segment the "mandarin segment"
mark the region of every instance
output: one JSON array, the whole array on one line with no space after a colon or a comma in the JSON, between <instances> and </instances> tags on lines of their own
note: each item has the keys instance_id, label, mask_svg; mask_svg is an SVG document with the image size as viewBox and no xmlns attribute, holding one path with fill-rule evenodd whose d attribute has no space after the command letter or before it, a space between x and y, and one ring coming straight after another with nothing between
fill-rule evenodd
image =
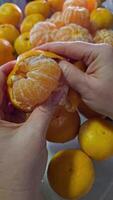
<instances>
[{"instance_id":1,"label":"mandarin segment","mask_svg":"<svg viewBox=\"0 0 113 200\"><path fill-rule=\"evenodd\" d=\"M54 13L51 17L52 18L49 18L46 20L55 24L57 28L59 28L65 25L62 15L62 12L58 12Z\"/></svg>"},{"instance_id":2,"label":"mandarin segment","mask_svg":"<svg viewBox=\"0 0 113 200\"><path fill-rule=\"evenodd\" d=\"M77 6L81 7L85 7L86 9L87 5L86 0L66 0L64 4L63 9L64 10L71 6L73 6L77 7Z\"/></svg>"},{"instance_id":3,"label":"mandarin segment","mask_svg":"<svg viewBox=\"0 0 113 200\"><path fill-rule=\"evenodd\" d=\"M94 40L95 43L104 43L109 44L113 46L113 30L102 29L102 30L97 31L93 40Z\"/></svg>"},{"instance_id":4,"label":"mandarin segment","mask_svg":"<svg viewBox=\"0 0 113 200\"><path fill-rule=\"evenodd\" d=\"M50 22L44 21L46 22L41 22L36 24L31 30L30 35L30 40L33 47L43 44L47 42L51 42L52 40L52 32L56 30L56 25Z\"/></svg>"},{"instance_id":5,"label":"mandarin segment","mask_svg":"<svg viewBox=\"0 0 113 200\"><path fill-rule=\"evenodd\" d=\"M66 25L72 23L74 23L82 26L86 28L90 27L89 26L90 21L90 17L88 9L87 9L83 7L69 7L63 11L62 15L64 22Z\"/></svg>"},{"instance_id":6,"label":"mandarin segment","mask_svg":"<svg viewBox=\"0 0 113 200\"><path fill-rule=\"evenodd\" d=\"M90 33L89 34L88 30L78 25L74 24L70 24L68 25L60 28L60 29L53 33L53 40L56 41L83 41L90 42L92 41L92 37Z\"/></svg>"},{"instance_id":7,"label":"mandarin segment","mask_svg":"<svg viewBox=\"0 0 113 200\"><path fill-rule=\"evenodd\" d=\"M13 104L17 107L27 112L32 111L32 109L36 106L41 104L48 99L52 92L57 89L57 88L59 84L59 80L61 75L61 71L59 66L57 62L55 59L59 60L62 59L62 58L54 54L49 52L45 52L37 50L32 50L24 54L19 56L17 60L17 62L13 70L10 74L7 81L10 98Z\"/></svg>"}]
</instances>

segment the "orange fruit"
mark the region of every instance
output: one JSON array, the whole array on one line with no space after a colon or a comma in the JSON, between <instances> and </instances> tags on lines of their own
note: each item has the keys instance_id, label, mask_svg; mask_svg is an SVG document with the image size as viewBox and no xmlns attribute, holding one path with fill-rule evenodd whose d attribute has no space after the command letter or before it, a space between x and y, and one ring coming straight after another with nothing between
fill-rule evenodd
<instances>
[{"instance_id":1,"label":"orange fruit","mask_svg":"<svg viewBox=\"0 0 113 200\"><path fill-rule=\"evenodd\" d=\"M71 6L72 6L79 7L77 6L81 7L85 7L86 9L87 3L86 5L86 0L66 0L64 4L63 9L64 10Z\"/></svg>"},{"instance_id":2,"label":"orange fruit","mask_svg":"<svg viewBox=\"0 0 113 200\"><path fill-rule=\"evenodd\" d=\"M24 32L26 33L21 34L16 40L14 44L14 47L18 55L19 55L31 49L30 36L29 32Z\"/></svg>"},{"instance_id":3,"label":"orange fruit","mask_svg":"<svg viewBox=\"0 0 113 200\"><path fill-rule=\"evenodd\" d=\"M54 90L56 90L59 84L59 80L61 76L61 70L59 66L57 61L55 59L59 60L63 59L61 57L55 54L48 52L41 51L33 49L23 54L18 57L17 62L14 68L10 74L8 78L7 85L8 83L8 90L11 101L14 105L24 111L28 112L32 111L34 107L41 104L46 101Z\"/></svg>"},{"instance_id":4,"label":"orange fruit","mask_svg":"<svg viewBox=\"0 0 113 200\"><path fill-rule=\"evenodd\" d=\"M88 30L78 25L74 24L69 24L53 32L53 40L56 41L83 41L90 42L92 41L92 37L88 31Z\"/></svg>"},{"instance_id":5,"label":"orange fruit","mask_svg":"<svg viewBox=\"0 0 113 200\"><path fill-rule=\"evenodd\" d=\"M44 21L45 18L40 14L32 14L24 18L24 20L22 22L20 27L21 33L28 32L30 31L33 26L37 23L41 21Z\"/></svg>"},{"instance_id":6,"label":"orange fruit","mask_svg":"<svg viewBox=\"0 0 113 200\"><path fill-rule=\"evenodd\" d=\"M84 116L89 119L90 118L98 117L102 117L102 115L94 111L90 108L81 100L78 106L78 109L80 113Z\"/></svg>"},{"instance_id":7,"label":"orange fruit","mask_svg":"<svg viewBox=\"0 0 113 200\"><path fill-rule=\"evenodd\" d=\"M96 160L102 160L107 159L112 156L113 156L113 124L109 121L107 121L103 119L95 118L96 119L91 119L87 121L81 126L79 134L79 141L82 149L91 157Z\"/></svg>"},{"instance_id":8,"label":"orange fruit","mask_svg":"<svg viewBox=\"0 0 113 200\"><path fill-rule=\"evenodd\" d=\"M49 126L46 137L48 141L58 143L63 143L71 140L75 138L79 131L80 123L80 118L77 112L73 113L66 111L66 109L62 106L58 106L58 107Z\"/></svg>"},{"instance_id":9,"label":"orange fruit","mask_svg":"<svg viewBox=\"0 0 113 200\"><path fill-rule=\"evenodd\" d=\"M83 7L69 7L63 11L62 16L63 19L65 24L67 24L74 23L82 26L86 28L87 28L89 27L90 17L88 9L87 9Z\"/></svg>"},{"instance_id":10,"label":"orange fruit","mask_svg":"<svg viewBox=\"0 0 113 200\"><path fill-rule=\"evenodd\" d=\"M87 4L86 8L91 12L98 7L98 2L99 4L98 0L86 0L86 4Z\"/></svg>"},{"instance_id":11,"label":"orange fruit","mask_svg":"<svg viewBox=\"0 0 113 200\"><path fill-rule=\"evenodd\" d=\"M0 24L8 24L17 25L20 21L22 18L22 12L20 8L15 4L11 3L5 3L1 5L0 8Z\"/></svg>"},{"instance_id":12,"label":"orange fruit","mask_svg":"<svg viewBox=\"0 0 113 200\"><path fill-rule=\"evenodd\" d=\"M60 12L56 12L50 17L52 18L48 18L47 21L48 21L55 24L57 28L59 28L65 25L62 17L62 12L58 11Z\"/></svg>"},{"instance_id":13,"label":"orange fruit","mask_svg":"<svg viewBox=\"0 0 113 200\"><path fill-rule=\"evenodd\" d=\"M12 46L9 42L9 41L2 39L0 39L0 65L5 64L7 62L15 59L13 54L14 52L14 50Z\"/></svg>"},{"instance_id":14,"label":"orange fruit","mask_svg":"<svg viewBox=\"0 0 113 200\"><path fill-rule=\"evenodd\" d=\"M91 189L93 185L95 178L95 171L94 166L92 161L85 153L80 150L72 149L66 149L68 150L64 150L60 151L56 154L54 156L51 160L49 164L47 173L48 177L48 182L49 180L50 185L55 192L62 197L66 199L79 199L85 196Z\"/></svg>"},{"instance_id":15,"label":"orange fruit","mask_svg":"<svg viewBox=\"0 0 113 200\"><path fill-rule=\"evenodd\" d=\"M3 24L1 25L0 26L0 38L8 40L9 42L13 44L16 39L19 35L19 32L14 25L8 24Z\"/></svg>"},{"instance_id":16,"label":"orange fruit","mask_svg":"<svg viewBox=\"0 0 113 200\"><path fill-rule=\"evenodd\" d=\"M31 29L30 36L30 40L33 47L43 44L47 42L51 42L53 40L52 37L53 32L56 30L56 25L50 22L44 21L46 22L42 22L35 24L35 26Z\"/></svg>"},{"instance_id":17,"label":"orange fruit","mask_svg":"<svg viewBox=\"0 0 113 200\"><path fill-rule=\"evenodd\" d=\"M48 2L53 12L60 11L62 10L64 2L64 0L48 0Z\"/></svg>"},{"instance_id":18,"label":"orange fruit","mask_svg":"<svg viewBox=\"0 0 113 200\"><path fill-rule=\"evenodd\" d=\"M94 40L95 43L104 43L109 44L113 46L113 30L102 29L102 30L97 31L93 40Z\"/></svg>"},{"instance_id":19,"label":"orange fruit","mask_svg":"<svg viewBox=\"0 0 113 200\"><path fill-rule=\"evenodd\" d=\"M49 16L50 14L50 7L47 1L43 0L44 1L36 1L30 2L26 5L25 10L25 15L29 15L33 14L38 13L42 14L45 18Z\"/></svg>"},{"instance_id":20,"label":"orange fruit","mask_svg":"<svg viewBox=\"0 0 113 200\"><path fill-rule=\"evenodd\" d=\"M93 10L90 17L91 26L93 31L97 30L98 29L102 29L106 28L104 29L112 28L113 26L113 15L111 11L106 8L98 8L94 10Z\"/></svg>"}]
</instances>

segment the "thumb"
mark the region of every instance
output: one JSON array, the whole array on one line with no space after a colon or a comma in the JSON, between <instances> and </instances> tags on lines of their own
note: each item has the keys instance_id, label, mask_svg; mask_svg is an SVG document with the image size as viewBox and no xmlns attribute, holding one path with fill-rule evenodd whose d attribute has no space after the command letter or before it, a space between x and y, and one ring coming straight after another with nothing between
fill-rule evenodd
<instances>
[{"instance_id":1,"label":"thumb","mask_svg":"<svg viewBox=\"0 0 113 200\"><path fill-rule=\"evenodd\" d=\"M89 78L87 74L80 70L72 64L66 61L61 61L59 64L63 72L65 78L70 86L75 90L80 93L81 96L83 97L86 93L88 89L88 78Z\"/></svg>"}]
</instances>

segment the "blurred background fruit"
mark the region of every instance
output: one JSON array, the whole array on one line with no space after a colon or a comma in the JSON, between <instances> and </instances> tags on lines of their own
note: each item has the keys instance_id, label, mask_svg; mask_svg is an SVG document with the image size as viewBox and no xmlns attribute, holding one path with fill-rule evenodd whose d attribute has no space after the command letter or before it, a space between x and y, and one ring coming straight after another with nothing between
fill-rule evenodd
<instances>
[{"instance_id":1,"label":"blurred background fruit","mask_svg":"<svg viewBox=\"0 0 113 200\"><path fill-rule=\"evenodd\" d=\"M94 31L100 29L104 29L104 28L108 29L113 27L113 15L111 11L105 8L97 8L96 10L92 11L90 18L90 20L93 32Z\"/></svg>"},{"instance_id":2,"label":"blurred background fruit","mask_svg":"<svg viewBox=\"0 0 113 200\"><path fill-rule=\"evenodd\" d=\"M45 17L44 19L43 15L36 13L38 14L32 14L26 17L25 17L20 26L21 33L28 32L30 31L33 26L37 23L41 21L44 21Z\"/></svg>"},{"instance_id":3,"label":"blurred background fruit","mask_svg":"<svg viewBox=\"0 0 113 200\"><path fill-rule=\"evenodd\" d=\"M26 16L29 15L33 14L38 13L42 14L45 18L48 17L49 17L50 13L50 7L47 1L43 0L39 1L36 1L30 2L26 5L25 10L25 14Z\"/></svg>"},{"instance_id":4,"label":"blurred background fruit","mask_svg":"<svg viewBox=\"0 0 113 200\"><path fill-rule=\"evenodd\" d=\"M113 157L113 124L109 121L103 120L105 119L96 118L95 119L91 119L87 121L83 124L82 125L80 129L79 136L79 140L81 147L83 150L85 152L92 158L96 160L104 160L110 158L112 155Z\"/></svg>"},{"instance_id":5,"label":"blurred background fruit","mask_svg":"<svg viewBox=\"0 0 113 200\"><path fill-rule=\"evenodd\" d=\"M22 18L22 12L20 8L15 4L11 3L6 3L0 6L0 24L10 24L15 25L19 24L19 23Z\"/></svg>"},{"instance_id":6,"label":"blurred background fruit","mask_svg":"<svg viewBox=\"0 0 113 200\"><path fill-rule=\"evenodd\" d=\"M61 11L63 9L63 5L65 1L66 0L48 0L48 2L53 13L54 12Z\"/></svg>"},{"instance_id":7,"label":"blurred background fruit","mask_svg":"<svg viewBox=\"0 0 113 200\"><path fill-rule=\"evenodd\" d=\"M44 43L53 41L52 36L53 33L56 29L56 25L50 22L44 21L46 22L42 22L35 24L35 26L31 29L30 36L30 40L32 47L35 47L39 45L44 44Z\"/></svg>"},{"instance_id":8,"label":"blurred background fruit","mask_svg":"<svg viewBox=\"0 0 113 200\"><path fill-rule=\"evenodd\" d=\"M93 40L94 40L95 43L105 43L113 46L113 30L103 29L98 31L97 31Z\"/></svg>"},{"instance_id":9,"label":"blurred background fruit","mask_svg":"<svg viewBox=\"0 0 113 200\"><path fill-rule=\"evenodd\" d=\"M15 59L14 55L12 54L14 54L14 50L12 46L9 42L9 41L2 39L0 39L0 65L2 65L10 61Z\"/></svg>"},{"instance_id":10,"label":"blurred background fruit","mask_svg":"<svg viewBox=\"0 0 113 200\"><path fill-rule=\"evenodd\" d=\"M9 42L13 44L14 43L16 39L19 35L20 34L18 30L14 25L8 24L3 24L1 25L0 26L0 38L8 40Z\"/></svg>"},{"instance_id":11,"label":"blurred background fruit","mask_svg":"<svg viewBox=\"0 0 113 200\"><path fill-rule=\"evenodd\" d=\"M30 37L30 33L28 32L26 32L20 35L19 36L16 40L14 44L14 47L18 55L19 55L31 49Z\"/></svg>"},{"instance_id":12,"label":"blurred background fruit","mask_svg":"<svg viewBox=\"0 0 113 200\"><path fill-rule=\"evenodd\" d=\"M93 185L95 178L95 171L92 160L84 153L82 151L74 149L68 150L69 149L58 152L58 153L54 155L49 164L47 173L49 182L54 191L62 197L66 199L79 199L85 196L91 189Z\"/></svg>"},{"instance_id":13,"label":"blurred background fruit","mask_svg":"<svg viewBox=\"0 0 113 200\"><path fill-rule=\"evenodd\" d=\"M66 109L62 106L58 106L58 107L49 126L46 137L48 141L58 143L63 143L71 140L75 138L79 131L80 125L80 118L77 112L74 112L74 113L66 111Z\"/></svg>"}]
</instances>

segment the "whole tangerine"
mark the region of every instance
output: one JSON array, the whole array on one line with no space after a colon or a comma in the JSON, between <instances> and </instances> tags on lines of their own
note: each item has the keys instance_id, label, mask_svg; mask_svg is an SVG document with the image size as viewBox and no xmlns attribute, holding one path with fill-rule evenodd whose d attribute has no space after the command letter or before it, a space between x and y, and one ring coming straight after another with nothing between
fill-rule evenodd
<instances>
[{"instance_id":1,"label":"whole tangerine","mask_svg":"<svg viewBox=\"0 0 113 200\"><path fill-rule=\"evenodd\" d=\"M22 18L22 12L21 10L16 4L12 3L5 3L1 5L0 8L0 24L8 24L17 25L19 23Z\"/></svg>"},{"instance_id":2,"label":"whole tangerine","mask_svg":"<svg viewBox=\"0 0 113 200\"><path fill-rule=\"evenodd\" d=\"M48 129L46 137L48 141L58 143L63 143L71 140L75 138L77 135L79 131L80 125L80 118L77 112L69 112L62 106L58 106L58 107L53 117Z\"/></svg>"}]
</instances>

